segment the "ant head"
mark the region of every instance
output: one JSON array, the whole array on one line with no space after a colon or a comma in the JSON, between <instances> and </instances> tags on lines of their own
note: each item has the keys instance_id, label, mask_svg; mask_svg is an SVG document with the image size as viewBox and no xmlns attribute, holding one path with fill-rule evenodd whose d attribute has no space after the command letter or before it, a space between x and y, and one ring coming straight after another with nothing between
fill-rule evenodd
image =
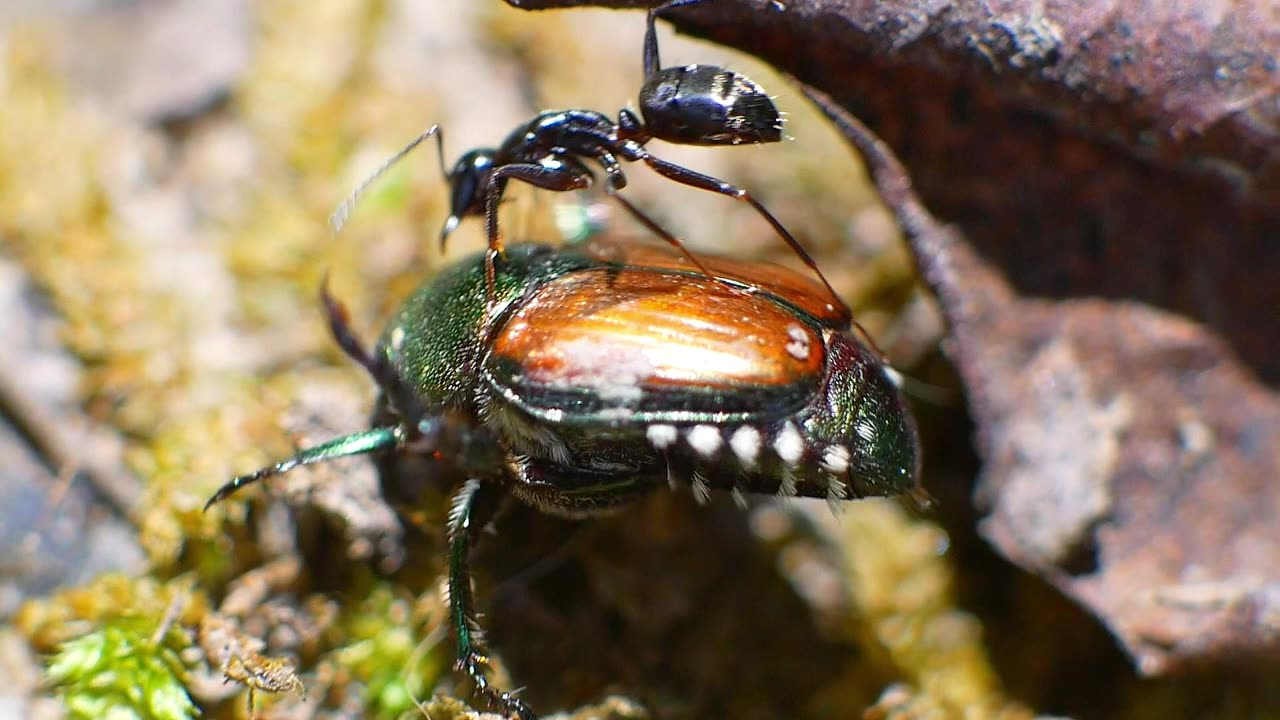
<instances>
[{"instance_id":1,"label":"ant head","mask_svg":"<svg viewBox=\"0 0 1280 720\"><path fill-rule=\"evenodd\" d=\"M689 65L662 69L651 74L641 89L639 97L640 111L651 136L670 142L694 145L728 145L776 142L781 139L782 119L772 100L759 85L745 76L718 66L704 65Z\"/></svg>"},{"instance_id":2,"label":"ant head","mask_svg":"<svg viewBox=\"0 0 1280 720\"><path fill-rule=\"evenodd\" d=\"M495 163L496 150L483 148L470 151L460 157L446 176L451 189L450 214L443 226L440 239L442 246L450 233L457 227L462 218L471 215L481 215L484 211L484 202L483 191Z\"/></svg>"}]
</instances>

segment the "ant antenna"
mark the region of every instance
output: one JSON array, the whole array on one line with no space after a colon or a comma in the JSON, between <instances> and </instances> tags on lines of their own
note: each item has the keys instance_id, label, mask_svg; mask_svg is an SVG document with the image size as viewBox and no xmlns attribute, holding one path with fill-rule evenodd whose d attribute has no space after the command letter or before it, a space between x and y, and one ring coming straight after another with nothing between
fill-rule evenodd
<instances>
[{"instance_id":1,"label":"ant antenna","mask_svg":"<svg viewBox=\"0 0 1280 720\"><path fill-rule=\"evenodd\" d=\"M368 176L338 205L329 218L330 227L335 234L342 230L360 198L370 185L421 143L434 135L437 139L439 164L442 176L447 178L449 174L444 164L443 131L438 124L432 126L386 160Z\"/></svg>"}]
</instances>

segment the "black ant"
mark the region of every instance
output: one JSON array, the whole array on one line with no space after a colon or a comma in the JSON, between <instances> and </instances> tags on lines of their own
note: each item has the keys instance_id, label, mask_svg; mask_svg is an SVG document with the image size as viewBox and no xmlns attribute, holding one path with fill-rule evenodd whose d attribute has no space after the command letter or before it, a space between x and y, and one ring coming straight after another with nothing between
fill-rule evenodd
<instances>
[{"instance_id":1,"label":"black ant","mask_svg":"<svg viewBox=\"0 0 1280 720\"><path fill-rule=\"evenodd\" d=\"M437 138L442 172L451 187L451 213L441 229L441 247L463 217L484 214L489 248L486 259L486 279L492 292L496 260L505 251L498 225L498 207L508 180L517 179L546 190L569 191L588 188L595 178L585 161L596 160L606 173L605 190L639 222L681 252L700 272L713 276L680 241L618 192L628 184L620 162L642 161L659 174L674 181L727 196L751 204L820 279L847 321L853 316L812 259L790 232L747 190L654 156L643 146L653 138L686 145L731 145L776 142L781 139L782 117L773 102L760 86L746 76L718 66L696 64L660 69L655 23L660 12L698 3L704 0L671 0L648 11L643 53L645 81L639 93L640 117L628 108L620 110L617 121L600 112L580 109L545 111L511 133L499 147L474 149L462 155L449 171L443 165L443 131L434 125L386 161L352 192L330 217L335 232L343 226L360 194L382 173L433 134Z\"/></svg>"}]
</instances>

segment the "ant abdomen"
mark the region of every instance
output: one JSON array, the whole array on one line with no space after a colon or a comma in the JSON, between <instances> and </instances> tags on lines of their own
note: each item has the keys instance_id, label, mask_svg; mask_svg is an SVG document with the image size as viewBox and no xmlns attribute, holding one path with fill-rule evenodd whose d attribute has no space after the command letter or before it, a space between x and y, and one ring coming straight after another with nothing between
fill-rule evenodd
<instances>
[{"instance_id":1,"label":"ant abdomen","mask_svg":"<svg viewBox=\"0 0 1280 720\"><path fill-rule=\"evenodd\" d=\"M748 77L718 66L696 64L658 70L647 79L639 94L640 112L650 136L669 142L692 145L731 145L776 142L782 138L782 118L772 100L762 88Z\"/></svg>"}]
</instances>

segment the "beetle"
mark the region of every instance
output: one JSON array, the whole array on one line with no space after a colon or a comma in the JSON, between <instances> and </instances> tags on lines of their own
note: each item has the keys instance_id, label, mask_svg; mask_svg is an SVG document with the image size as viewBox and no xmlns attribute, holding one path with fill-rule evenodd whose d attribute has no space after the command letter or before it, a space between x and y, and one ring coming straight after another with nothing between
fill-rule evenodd
<instances>
[{"instance_id":1,"label":"beetle","mask_svg":"<svg viewBox=\"0 0 1280 720\"><path fill-rule=\"evenodd\" d=\"M820 284L781 267L708 257L699 269L666 248L595 241L575 248L514 244L495 272L491 305L484 252L459 261L419 288L395 313L371 353L356 339L342 305L321 291L331 331L344 352L369 372L380 390L376 427L305 449L284 461L229 481L209 499L206 509L245 486L309 463L371 453L430 455L466 478L454 495L447 525L450 615L457 640L457 665L488 700L523 720L536 717L525 702L492 686L482 671L486 660L473 609L469 557L479 525L475 508L508 494L546 513L579 518L616 508L667 484L687 484L701 500L712 490L845 500L865 496L920 495L917 432L892 371L825 299Z\"/></svg>"},{"instance_id":2,"label":"beetle","mask_svg":"<svg viewBox=\"0 0 1280 720\"><path fill-rule=\"evenodd\" d=\"M461 155L450 170L444 167L443 131L436 125L421 134L371 173L336 209L329 220L336 232L344 225L361 194L380 175L429 137L436 137L442 172L450 188L450 213L440 230L441 247L465 216L484 216L489 249L486 261L487 282L492 289L494 266L505 250L498 222L498 208L509 180L519 180L545 190L570 191L591 187L595 178L586 161L594 161L605 173L604 190L640 223L681 253L697 268L712 275L678 239L619 192L628 184L621 162L642 162L659 174L675 182L724 195L752 206L825 286L832 308L850 320L852 313L827 280L811 256L778 219L747 190L655 156L644 147L654 139L680 144L712 146L771 143L781 141L783 120L775 104L760 85L744 75L719 66L699 64L661 68L655 20L667 10L700 3L705 0L671 0L648 11L643 48L644 82L639 92L639 114L624 107L615 119L601 112L583 109L547 110L517 127L495 148L476 148Z\"/></svg>"}]
</instances>

